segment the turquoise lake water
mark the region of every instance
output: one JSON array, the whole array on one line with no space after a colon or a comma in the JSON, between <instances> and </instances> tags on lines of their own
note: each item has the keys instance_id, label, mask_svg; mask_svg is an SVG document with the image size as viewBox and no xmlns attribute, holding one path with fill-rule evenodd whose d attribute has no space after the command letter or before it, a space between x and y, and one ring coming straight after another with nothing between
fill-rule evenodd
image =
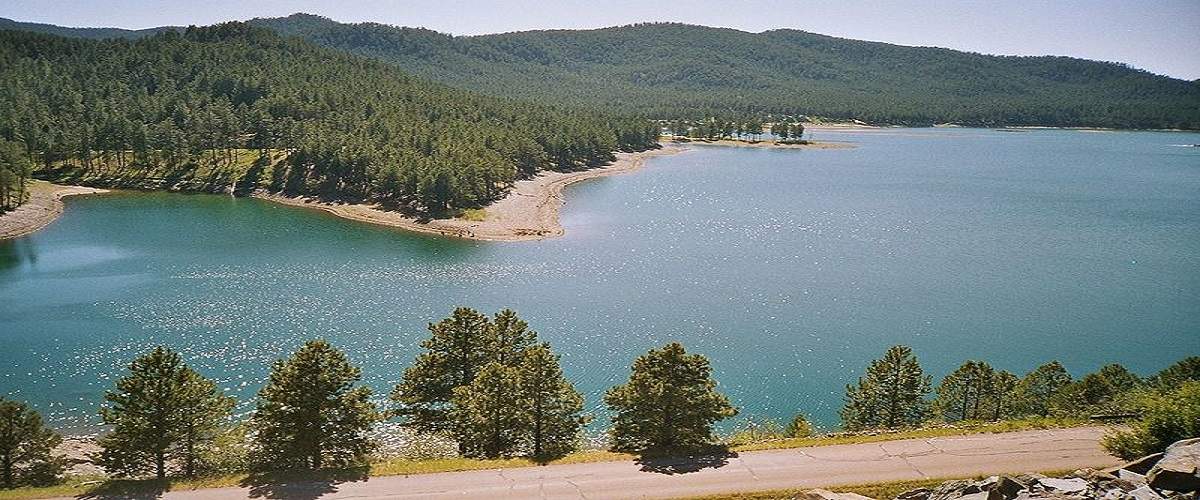
<instances>
[{"instance_id":1,"label":"turquoise lake water","mask_svg":"<svg viewBox=\"0 0 1200 500\"><path fill-rule=\"evenodd\" d=\"M1076 376L1113 361L1146 375L1200 349L1200 147L1200 134L1056 131L1007 132L969 129L898 129L866 132L817 131L816 139L853 141L857 149L809 151L706 147L655 159L635 173L592 180L567 188L563 238L540 242L490 243L430 237L346 221L322 213L221 196L154 193L71 198L64 216L42 232L0 245L0 394L31 401L61 428L82 429L95 424L98 401L131 358L156 344L168 344L237 397L246 411L270 363L313 337L330 339L363 368L365 382L385 395L427 335L424 325L447 315L456 304L486 310L513 307L562 355L563 367L597 413L604 389L625 379L634 356L674 339L711 358L722 390L749 416L784 418L803 410L823 425L835 425L844 387L891 344L911 344L928 371L939 377L970 357L1020 374L1049 359L1060 359Z\"/></svg>"}]
</instances>

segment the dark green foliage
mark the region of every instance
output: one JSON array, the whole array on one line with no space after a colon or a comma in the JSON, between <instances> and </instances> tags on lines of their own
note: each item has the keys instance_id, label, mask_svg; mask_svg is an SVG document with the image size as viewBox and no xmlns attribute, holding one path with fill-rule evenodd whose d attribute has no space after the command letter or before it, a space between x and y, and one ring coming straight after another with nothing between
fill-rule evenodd
<instances>
[{"instance_id":1,"label":"dark green foliage","mask_svg":"<svg viewBox=\"0 0 1200 500\"><path fill-rule=\"evenodd\" d=\"M24 403L0 398L0 486L10 489L20 486L38 486L54 482L65 467L62 458L51 455L53 450L63 440L60 435L43 425L40 414Z\"/></svg>"},{"instance_id":2,"label":"dark green foliage","mask_svg":"<svg viewBox=\"0 0 1200 500\"><path fill-rule=\"evenodd\" d=\"M402 406L396 412L405 418L406 424L422 432L443 432L451 430L450 421L447 413L454 390L471 384L484 365L493 361L509 366L518 366L525 350L536 344L536 335L513 311L506 309L497 313L493 320L473 309L461 307L455 309L450 317L428 326L432 336L420 344L425 350L404 373L402 380L392 393L392 399Z\"/></svg>"},{"instance_id":3,"label":"dark green foliage","mask_svg":"<svg viewBox=\"0 0 1200 500\"><path fill-rule=\"evenodd\" d=\"M37 159L48 178L57 174L50 167L85 173L101 182L117 185L125 181L108 170L112 163L128 177L160 164L187 171L200 160L225 168L233 166L236 149L284 152L288 157L266 178L237 183L240 193L260 188L287 194L375 202L406 210L437 214L460 207L478 206L500 197L515 179L546 169L572 169L609 162L615 150L637 150L655 147L658 131L650 122L484 97L412 77L394 66L322 48L239 22L168 32L131 41L70 39L26 32L0 31L0 139L20 141Z\"/></svg>"},{"instance_id":4,"label":"dark green foliage","mask_svg":"<svg viewBox=\"0 0 1200 500\"><path fill-rule=\"evenodd\" d=\"M1177 388L1185 383L1189 381L1200 381L1200 356L1191 356L1179 361L1146 380L1146 384L1159 390L1169 390Z\"/></svg>"},{"instance_id":5,"label":"dark green foliage","mask_svg":"<svg viewBox=\"0 0 1200 500\"><path fill-rule=\"evenodd\" d=\"M537 344L537 334L511 310L501 310L492 319L472 309L459 307L449 317L428 327L432 336L421 344L426 349L406 372L391 397L402 406L395 412L405 418L405 424L423 432L448 433L455 437L464 456L491 457L525 455L540 459L557 457L574 449L577 436L585 420L582 416L582 397L562 375L557 358L546 344Z\"/></svg>"},{"instance_id":6,"label":"dark green foliage","mask_svg":"<svg viewBox=\"0 0 1200 500\"><path fill-rule=\"evenodd\" d=\"M1058 361L1052 361L1038 367L1027 374L1022 378L1016 389L1021 413L1039 416L1048 416L1051 412L1051 404L1055 397L1066 387L1072 383L1072 377Z\"/></svg>"},{"instance_id":7,"label":"dark green foliage","mask_svg":"<svg viewBox=\"0 0 1200 500\"><path fill-rule=\"evenodd\" d=\"M857 385L848 385L846 389L845 404L841 412L842 425L848 430L856 430L876 428L894 428L921 424L928 414L928 402L924 399L930 390L931 377L925 374L910 347L897 345L889 349L883 358L871 362L864 376L859 379Z\"/></svg>"},{"instance_id":8,"label":"dark green foliage","mask_svg":"<svg viewBox=\"0 0 1200 500\"><path fill-rule=\"evenodd\" d=\"M1120 64L1061 57L992 56L938 48L912 47L837 38L783 28L756 34L729 29L655 23L590 30L533 31L468 37L454 37L424 29L400 28L371 23L341 24L316 16L297 14L286 18L258 19L250 22L326 46L393 63L410 72L452 85L493 95L606 109L655 118L680 118L808 115L880 123L923 125L945 122L983 126L1014 125L1095 126L1130 128L1200 128L1200 87L1196 83L1155 75Z\"/></svg>"},{"instance_id":9,"label":"dark green foliage","mask_svg":"<svg viewBox=\"0 0 1200 500\"><path fill-rule=\"evenodd\" d=\"M812 425L804 414L798 413L793 418L786 427L784 432L786 437L793 438L804 438L812 436L815 433Z\"/></svg>"},{"instance_id":10,"label":"dark green foliage","mask_svg":"<svg viewBox=\"0 0 1200 500\"><path fill-rule=\"evenodd\" d=\"M455 438L460 444L460 453L466 457L491 458L514 455L521 442L524 431L528 426L529 422L520 397L520 375L518 369L496 362L489 362L480 370L471 384L455 387L449 412Z\"/></svg>"},{"instance_id":11,"label":"dark green foliage","mask_svg":"<svg viewBox=\"0 0 1200 500\"><path fill-rule=\"evenodd\" d=\"M519 390L520 400L527 416L526 449L529 456L539 460L543 460L560 457L575 450L580 431L589 419L583 415L583 397L563 376L557 355L552 352L548 344L544 343L525 350L519 366L520 385Z\"/></svg>"},{"instance_id":12,"label":"dark green foliage","mask_svg":"<svg viewBox=\"0 0 1200 500\"><path fill-rule=\"evenodd\" d=\"M32 171L32 163L22 143L0 139L0 214L14 208L27 200L27 192L26 185Z\"/></svg>"},{"instance_id":13,"label":"dark green foliage","mask_svg":"<svg viewBox=\"0 0 1200 500\"><path fill-rule=\"evenodd\" d=\"M979 420L991 415L988 411L987 402L991 393L994 374L993 368L986 362L972 360L964 363L957 369L943 378L937 389L937 396L934 406L943 419L950 422L964 420Z\"/></svg>"},{"instance_id":14,"label":"dark green foliage","mask_svg":"<svg viewBox=\"0 0 1200 500\"><path fill-rule=\"evenodd\" d=\"M711 368L706 357L696 354L687 354L680 343L670 343L660 349L653 349L634 361L628 382L611 388L605 394L604 401L614 413L611 432L612 448L617 451L632 452L657 452L691 450L702 448L713 443L712 425L716 422L737 415L737 410L731 406L727 398L716 390L716 383L711 377Z\"/></svg>"},{"instance_id":15,"label":"dark green foliage","mask_svg":"<svg viewBox=\"0 0 1200 500\"><path fill-rule=\"evenodd\" d=\"M152 472L159 479L166 478L168 462L178 463L186 476L194 475L201 455L220 431L234 405L233 399L220 393L213 382L200 375L185 364L177 353L162 346L134 360L129 367L129 374L118 381L115 388L104 395L108 405L100 410L105 424L113 428L98 441L102 449L96 461L112 474L125 477L136 477Z\"/></svg>"},{"instance_id":16,"label":"dark green foliage","mask_svg":"<svg viewBox=\"0 0 1200 500\"><path fill-rule=\"evenodd\" d=\"M423 432L446 432L452 430L448 411L455 389L472 383L483 366L498 358L492 350L497 345L494 326L488 317L470 308L460 307L455 309L450 317L428 325L431 336L420 345L426 351L419 354L412 366L406 369L400 382L392 392L392 399L402 406L396 412L405 418L405 424Z\"/></svg>"},{"instance_id":17,"label":"dark green foliage","mask_svg":"<svg viewBox=\"0 0 1200 500\"><path fill-rule=\"evenodd\" d=\"M1129 402L1124 400L1134 389L1140 388L1143 384L1142 380L1119 364L1109 364L1060 390L1058 394L1051 400L1051 405L1060 413L1085 416L1090 413L1123 413L1130 410Z\"/></svg>"},{"instance_id":18,"label":"dark green foliage","mask_svg":"<svg viewBox=\"0 0 1200 500\"><path fill-rule=\"evenodd\" d=\"M1162 451L1173 442L1183 439L1200 437L1200 382L1187 380L1169 392L1147 392L1140 397L1137 405L1142 415L1140 420L1132 424L1131 429L1114 431L1105 436L1102 441L1103 446L1112 454L1127 460L1131 460Z\"/></svg>"},{"instance_id":19,"label":"dark green foliage","mask_svg":"<svg viewBox=\"0 0 1200 500\"><path fill-rule=\"evenodd\" d=\"M380 417L370 400L371 392L368 388L355 385L361 378L361 370L350 364L344 354L323 340L314 340L306 343L288 359L278 361L274 364L267 384L260 390L258 403L250 424L255 435L252 459L257 467L268 470L287 469L318 469L324 467L340 467L363 462L376 445L366 434Z\"/></svg>"}]
</instances>

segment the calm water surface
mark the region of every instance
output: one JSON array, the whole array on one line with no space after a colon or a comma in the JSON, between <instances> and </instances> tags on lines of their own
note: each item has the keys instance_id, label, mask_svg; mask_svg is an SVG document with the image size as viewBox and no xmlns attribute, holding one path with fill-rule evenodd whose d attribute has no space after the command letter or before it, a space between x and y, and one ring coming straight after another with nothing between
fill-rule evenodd
<instances>
[{"instance_id":1,"label":"calm water surface","mask_svg":"<svg viewBox=\"0 0 1200 500\"><path fill-rule=\"evenodd\" d=\"M364 368L364 381L385 395L426 338L425 323L446 316L456 304L492 311L512 306L562 354L565 369L597 412L604 389L626 378L630 360L647 349L675 339L712 359L721 387L747 415L783 418L802 410L824 425L834 425L844 386L893 343L911 344L929 371L939 376L971 357L1020 373L1055 357L1078 375L1115 360L1145 375L1200 348L1200 149L1177 145L1200 143L1200 134L1123 132L932 130L817 132L817 138L854 141L854 150L800 151L706 147L652 160L638 173L590 181L568 188L564 238L534 243L483 243L414 235L254 200L202 195L140 194L72 198L62 219L33 236L0 245L0 394L31 401L58 426L80 428L93 424L100 397L133 357L155 344L169 344L248 406L270 363L310 338L326 337Z\"/></svg>"}]
</instances>

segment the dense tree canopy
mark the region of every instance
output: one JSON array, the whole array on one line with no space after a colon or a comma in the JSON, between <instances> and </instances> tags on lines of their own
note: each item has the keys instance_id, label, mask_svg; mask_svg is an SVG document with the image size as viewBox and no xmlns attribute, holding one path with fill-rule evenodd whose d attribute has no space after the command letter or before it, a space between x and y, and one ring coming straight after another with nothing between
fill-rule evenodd
<instances>
[{"instance_id":1,"label":"dense tree canopy","mask_svg":"<svg viewBox=\"0 0 1200 500\"><path fill-rule=\"evenodd\" d=\"M284 18L258 19L250 22L326 46L395 63L413 73L460 87L497 95L607 109L654 118L684 118L786 115L810 115L878 123L922 125L946 122L984 126L1009 125L1091 126L1134 128L1200 128L1200 84L1151 74L1119 64L1062 57L993 56L942 49L850 40L786 29L758 33L671 23L652 23L592 30L557 30L456 37L428 30L372 24L342 24L315 16L298 14Z\"/></svg>"},{"instance_id":2,"label":"dense tree canopy","mask_svg":"<svg viewBox=\"0 0 1200 500\"><path fill-rule=\"evenodd\" d=\"M18 31L0 31L0 139L19 142L45 166L76 165L105 180L108 164L95 161L99 154L126 169L165 164L186 168L199 157L218 165L233 166L237 150L286 153L286 160L265 179L251 179L251 186L289 194L378 201L419 211L439 212L458 207L478 206L500 196L514 179L545 169L573 169L612 161L614 151L654 147L658 128L645 120L620 119L592 112L569 111L477 95L412 77L394 66L322 48L239 22L167 32L135 40L82 40Z\"/></svg>"}]
</instances>

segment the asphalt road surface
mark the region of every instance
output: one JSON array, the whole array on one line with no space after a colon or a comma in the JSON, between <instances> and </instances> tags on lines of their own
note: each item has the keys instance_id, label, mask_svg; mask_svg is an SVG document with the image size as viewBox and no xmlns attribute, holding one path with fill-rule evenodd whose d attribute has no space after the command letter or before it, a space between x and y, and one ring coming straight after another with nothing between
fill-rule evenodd
<instances>
[{"instance_id":1,"label":"asphalt road surface","mask_svg":"<svg viewBox=\"0 0 1200 500\"><path fill-rule=\"evenodd\" d=\"M681 497L732 492L842 485L924 478L961 477L982 474L1027 472L1117 465L1118 460L1106 454L1097 442L1105 429L1094 427L906 440L742 453L726 457L714 456L663 462L607 462L372 478L361 480L306 482L287 484L251 484L245 487L169 492L163 496L169 499L286 498L290 499L341 498L369 499L404 498L505 499L513 498L594 499Z\"/></svg>"}]
</instances>

